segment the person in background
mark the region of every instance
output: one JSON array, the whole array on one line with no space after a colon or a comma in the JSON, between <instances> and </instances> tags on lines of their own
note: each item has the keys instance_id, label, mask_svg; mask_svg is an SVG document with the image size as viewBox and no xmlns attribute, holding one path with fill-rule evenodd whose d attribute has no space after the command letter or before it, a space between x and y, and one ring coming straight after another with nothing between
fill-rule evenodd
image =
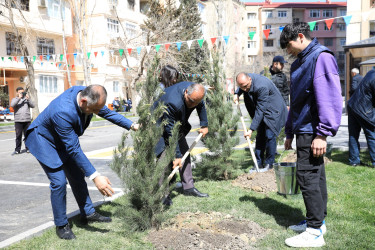
<instances>
[{"instance_id":1,"label":"person in background","mask_svg":"<svg viewBox=\"0 0 375 250\"><path fill-rule=\"evenodd\" d=\"M288 84L286 75L282 72L285 63L287 63L282 56L274 56L272 64L270 68L271 78L271 79L280 92L281 96L282 96L287 107L289 110L289 94L290 92Z\"/></svg>"},{"instance_id":2,"label":"person in background","mask_svg":"<svg viewBox=\"0 0 375 250\"><path fill-rule=\"evenodd\" d=\"M160 83L160 87L164 90L164 89L169 87L177 83L178 79L180 75L176 68L172 67L174 66L166 65L161 70L159 78Z\"/></svg>"},{"instance_id":3,"label":"person in background","mask_svg":"<svg viewBox=\"0 0 375 250\"><path fill-rule=\"evenodd\" d=\"M357 89L359 85L363 78L364 77L359 74L359 70L357 68L353 68L351 71L352 81L350 85L349 96L351 97L356 89Z\"/></svg>"},{"instance_id":4,"label":"person in background","mask_svg":"<svg viewBox=\"0 0 375 250\"><path fill-rule=\"evenodd\" d=\"M15 151L11 155L16 155L21 153L22 139L22 134L24 137L26 132L31 123L31 119L30 108L35 108L34 102L30 99L28 94L24 90L21 86L16 89L16 97L11 100L11 106L14 110L14 117L16 136L16 144ZM26 145L26 152L30 152L29 151Z\"/></svg>"},{"instance_id":5,"label":"person in background","mask_svg":"<svg viewBox=\"0 0 375 250\"><path fill-rule=\"evenodd\" d=\"M113 109L117 112L121 111L120 110L120 105L119 98L117 97L115 97L113 103L112 103L113 105Z\"/></svg>"}]
</instances>

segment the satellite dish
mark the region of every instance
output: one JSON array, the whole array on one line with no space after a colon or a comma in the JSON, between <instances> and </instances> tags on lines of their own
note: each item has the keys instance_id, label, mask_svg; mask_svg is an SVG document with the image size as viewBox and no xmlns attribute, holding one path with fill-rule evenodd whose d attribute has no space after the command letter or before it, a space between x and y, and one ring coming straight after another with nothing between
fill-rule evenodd
<instances>
[{"instance_id":1,"label":"satellite dish","mask_svg":"<svg viewBox=\"0 0 375 250\"><path fill-rule=\"evenodd\" d=\"M128 59L129 66L127 63L126 59L124 59L121 61L121 65L125 68L129 67L133 67L137 66L138 62L137 59L136 59L132 57L128 57L127 59Z\"/></svg>"}]
</instances>

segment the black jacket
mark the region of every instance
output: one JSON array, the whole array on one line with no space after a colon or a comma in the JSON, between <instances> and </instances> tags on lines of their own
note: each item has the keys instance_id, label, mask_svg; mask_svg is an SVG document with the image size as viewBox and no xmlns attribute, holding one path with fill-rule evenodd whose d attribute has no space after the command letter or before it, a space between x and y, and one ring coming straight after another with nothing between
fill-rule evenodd
<instances>
[{"instance_id":1,"label":"black jacket","mask_svg":"<svg viewBox=\"0 0 375 250\"><path fill-rule=\"evenodd\" d=\"M349 96L352 96L354 92L358 87L363 78L364 77L358 74L353 77L351 85L350 84Z\"/></svg>"},{"instance_id":2,"label":"black jacket","mask_svg":"<svg viewBox=\"0 0 375 250\"><path fill-rule=\"evenodd\" d=\"M280 92L280 93L284 100L286 105L289 106L289 98L290 90L287 81L286 75L282 72L280 72L276 73L276 72L272 70L272 65L271 65L269 70L272 76L271 75L271 79L272 81Z\"/></svg>"}]
</instances>

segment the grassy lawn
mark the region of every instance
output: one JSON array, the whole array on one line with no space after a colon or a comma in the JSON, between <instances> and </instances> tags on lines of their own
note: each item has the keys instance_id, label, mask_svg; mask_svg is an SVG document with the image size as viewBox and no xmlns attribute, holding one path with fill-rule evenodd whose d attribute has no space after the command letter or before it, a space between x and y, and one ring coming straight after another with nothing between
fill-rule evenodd
<instances>
[{"instance_id":1,"label":"grassy lawn","mask_svg":"<svg viewBox=\"0 0 375 250\"><path fill-rule=\"evenodd\" d=\"M327 249L372 249L375 245L375 200L373 196L375 192L374 180L375 176L375 169L364 167L358 167L354 168L347 165L348 152L333 152L332 157L334 162L328 163L326 167L329 199L328 204L328 216L326 220L328 231L325 237ZM172 194L174 205L166 212L168 217L171 218L180 212L213 211L228 213L238 218L245 218L256 222L269 231L268 235L257 243L256 247L260 249L286 249L284 242L285 238L293 236L296 234L286 228L291 224L296 223L304 218L305 209L301 195L285 198L275 193L263 194L234 187L227 181L216 182L212 181L198 181L195 186L200 190L211 194L209 199L201 199L190 197L186 197L175 192ZM152 247L144 238L147 232L139 233L132 233L124 230L124 221L118 216L116 212L123 202L121 198L112 203L104 205L98 209L101 213L112 216L114 222L107 224L92 224L88 226L81 226L77 220L73 220L73 230L77 237L76 241L68 241L58 240L54 228L35 238L21 242L10 247L10 249L152 249ZM368 158L363 152L363 156L367 162Z\"/></svg>"},{"instance_id":2,"label":"grassy lawn","mask_svg":"<svg viewBox=\"0 0 375 250\"><path fill-rule=\"evenodd\" d=\"M0 124L0 128L2 126L14 126L14 122L1 122Z\"/></svg>"}]
</instances>

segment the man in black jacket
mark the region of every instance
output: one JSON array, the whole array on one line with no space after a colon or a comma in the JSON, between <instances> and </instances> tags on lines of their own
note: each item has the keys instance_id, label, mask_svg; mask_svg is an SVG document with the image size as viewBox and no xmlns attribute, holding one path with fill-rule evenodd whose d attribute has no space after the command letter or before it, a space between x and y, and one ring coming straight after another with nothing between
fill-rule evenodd
<instances>
[{"instance_id":1,"label":"man in black jacket","mask_svg":"<svg viewBox=\"0 0 375 250\"><path fill-rule=\"evenodd\" d=\"M356 68L354 68L351 70L352 82L350 86L349 95L351 97L356 89L357 89L359 85L363 78L364 77L359 74L359 70Z\"/></svg>"},{"instance_id":2,"label":"man in black jacket","mask_svg":"<svg viewBox=\"0 0 375 250\"><path fill-rule=\"evenodd\" d=\"M240 95L244 94L245 105L252 119L249 131L243 135L250 138L253 131L257 130L256 145L255 153L257 160L259 166L263 166L263 171L266 171L271 168L275 158L276 150L276 139L285 123L287 118L287 108L281 95L271 80L266 77L256 74L249 73L249 74L242 72L237 75L236 80L239 87L235 93L234 99L237 103Z\"/></svg>"},{"instance_id":3,"label":"man in black jacket","mask_svg":"<svg viewBox=\"0 0 375 250\"><path fill-rule=\"evenodd\" d=\"M272 64L270 68L271 78L271 79L280 92L281 96L282 96L287 107L289 107L289 98L290 90L288 85L286 76L282 71L284 67L284 64L287 63L282 56L274 56Z\"/></svg>"},{"instance_id":4,"label":"man in black jacket","mask_svg":"<svg viewBox=\"0 0 375 250\"><path fill-rule=\"evenodd\" d=\"M360 165L360 158L359 153L360 149L360 145L358 141L361 129L362 128L365 134L372 165L372 167L375 167L375 70L371 70L366 74L361 83L353 94L348 102L348 117L349 139L349 162L351 166L355 166Z\"/></svg>"}]
</instances>

